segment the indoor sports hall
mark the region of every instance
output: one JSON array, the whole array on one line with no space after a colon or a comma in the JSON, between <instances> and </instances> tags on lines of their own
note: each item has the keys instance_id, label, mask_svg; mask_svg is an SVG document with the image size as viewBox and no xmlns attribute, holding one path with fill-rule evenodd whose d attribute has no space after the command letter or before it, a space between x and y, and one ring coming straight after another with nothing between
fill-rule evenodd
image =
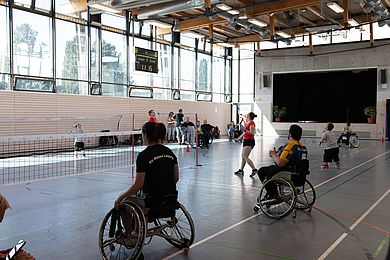
<instances>
[{"instance_id":1,"label":"indoor sports hall","mask_svg":"<svg viewBox=\"0 0 390 260\"><path fill-rule=\"evenodd\" d=\"M390 259L390 147L389 143L390 87L390 0L384 0L133 0L0 0L0 259L28 260L39 259L118 259L283 259L287 260L314 259Z\"/></svg>"}]
</instances>

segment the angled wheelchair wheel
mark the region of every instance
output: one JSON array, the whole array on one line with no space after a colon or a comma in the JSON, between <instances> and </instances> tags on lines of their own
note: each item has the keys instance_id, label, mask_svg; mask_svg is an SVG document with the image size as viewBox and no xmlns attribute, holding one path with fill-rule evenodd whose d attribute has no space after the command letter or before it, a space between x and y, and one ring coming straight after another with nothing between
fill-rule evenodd
<instances>
[{"instance_id":1,"label":"angled wheelchair wheel","mask_svg":"<svg viewBox=\"0 0 390 260\"><path fill-rule=\"evenodd\" d=\"M145 217L139 206L133 203L121 203L119 210L113 209L105 216L102 222L99 233L99 249L103 260L113 259L124 260L138 259L141 254L145 239L147 230L147 227Z\"/></svg>"},{"instance_id":2,"label":"angled wheelchair wheel","mask_svg":"<svg viewBox=\"0 0 390 260\"><path fill-rule=\"evenodd\" d=\"M311 209L314 204L316 199L316 195L315 190L312 184L307 180L306 180L304 184L304 185L296 187L297 200L296 201L295 208L301 210Z\"/></svg>"},{"instance_id":3,"label":"angled wheelchair wheel","mask_svg":"<svg viewBox=\"0 0 390 260\"><path fill-rule=\"evenodd\" d=\"M261 190L254 209L259 208L266 215L271 218L278 219L285 217L291 213L294 209L296 202L296 194L295 189L292 184L288 181L282 178L273 178L265 182ZM270 194L268 194L267 190L274 191Z\"/></svg>"},{"instance_id":4,"label":"angled wheelchair wheel","mask_svg":"<svg viewBox=\"0 0 390 260\"><path fill-rule=\"evenodd\" d=\"M349 139L350 145L354 148L358 148L360 144L359 141L358 136L356 134L352 134Z\"/></svg>"},{"instance_id":5,"label":"angled wheelchair wheel","mask_svg":"<svg viewBox=\"0 0 390 260\"><path fill-rule=\"evenodd\" d=\"M161 232L169 243L178 248L189 248L193 244L195 236L195 226L191 216L185 207L181 203L179 209L176 210L174 222L171 218L159 218L154 221L155 226L159 226L167 224L169 225Z\"/></svg>"}]
</instances>

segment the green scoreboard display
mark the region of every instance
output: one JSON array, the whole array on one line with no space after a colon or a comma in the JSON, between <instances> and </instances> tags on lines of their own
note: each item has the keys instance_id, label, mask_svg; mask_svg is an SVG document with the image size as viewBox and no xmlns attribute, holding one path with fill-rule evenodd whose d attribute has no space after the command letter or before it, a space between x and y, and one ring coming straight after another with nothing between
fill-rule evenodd
<instances>
[{"instance_id":1,"label":"green scoreboard display","mask_svg":"<svg viewBox=\"0 0 390 260\"><path fill-rule=\"evenodd\" d=\"M155 51L137 47L135 47L135 69L136 71L140 71L154 73L158 73L158 51Z\"/></svg>"}]
</instances>

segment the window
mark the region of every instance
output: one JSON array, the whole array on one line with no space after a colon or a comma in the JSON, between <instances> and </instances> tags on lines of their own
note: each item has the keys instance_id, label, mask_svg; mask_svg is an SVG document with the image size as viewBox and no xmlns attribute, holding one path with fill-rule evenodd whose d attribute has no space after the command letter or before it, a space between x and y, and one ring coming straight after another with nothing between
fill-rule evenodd
<instances>
[{"instance_id":1,"label":"window","mask_svg":"<svg viewBox=\"0 0 390 260\"><path fill-rule=\"evenodd\" d=\"M53 92L53 82L50 80L31 79L27 78L16 78L15 81L15 89L18 90L26 90L42 92Z\"/></svg>"},{"instance_id":2,"label":"window","mask_svg":"<svg viewBox=\"0 0 390 260\"><path fill-rule=\"evenodd\" d=\"M52 40L51 19L47 17L27 12L14 9L13 40L14 66L14 73L16 74L36 76L47 77L53 77L52 48Z\"/></svg>"},{"instance_id":3,"label":"window","mask_svg":"<svg viewBox=\"0 0 390 260\"><path fill-rule=\"evenodd\" d=\"M88 63L87 40L87 36L86 27L78 24L57 20L56 23L56 28L57 32L56 39L56 50L57 78L67 79L71 79L88 80Z\"/></svg>"},{"instance_id":4,"label":"window","mask_svg":"<svg viewBox=\"0 0 390 260\"><path fill-rule=\"evenodd\" d=\"M298 47L307 46L307 43L303 41L303 36L298 36L295 38L291 38L291 43L289 44L283 41L279 41L278 44L278 48L285 48Z\"/></svg>"},{"instance_id":5,"label":"window","mask_svg":"<svg viewBox=\"0 0 390 260\"><path fill-rule=\"evenodd\" d=\"M129 92L129 96L132 97L140 97L149 98L153 98L153 89L149 87L131 87Z\"/></svg>"},{"instance_id":6,"label":"window","mask_svg":"<svg viewBox=\"0 0 390 260\"><path fill-rule=\"evenodd\" d=\"M197 90L200 91L207 92L211 92L211 68L212 64L210 55L199 53L198 56L198 74Z\"/></svg>"},{"instance_id":7,"label":"window","mask_svg":"<svg viewBox=\"0 0 390 260\"><path fill-rule=\"evenodd\" d=\"M41 10L47 11L51 11L51 0L36 0L35 3L35 8Z\"/></svg>"},{"instance_id":8,"label":"window","mask_svg":"<svg viewBox=\"0 0 390 260\"><path fill-rule=\"evenodd\" d=\"M102 84L102 95L107 96L128 97L127 96L127 85L109 84Z\"/></svg>"},{"instance_id":9,"label":"window","mask_svg":"<svg viewBox=\"0 0 390 260\"><path fill-rule=\"evenodd\" d=\"M0 74L0 90L9 90L10 88L10 87L9 83L10 79L9 75L4 74Z\"/></svg>"},{"instance_id":10,"label":"window","mask_svg":"<svg viewBox=\"0 0 390 260\"><path fill-rule=\"evenodd\" d=\"M213 57L213 68L212 73L213 71L213 78L212 76L213 81L212 88L213 95L216 94L224 94L224 88L225 68L225 61L223 58ZM213 96L213 101L220 102L221 102L221 98L216 99L215 100Z\"/></svg>"},{"instance_id":11,"label":"window","mask_svg":"<svg viewBox=\"0 0 390 260\"><path fill-rule=\"evenodd\" d=\"M330 44L331 42L331 33L325 32L326 33L321 33L313 34L312 37L312 41L313 45L319 45ZM309 37L305 37L305 44L309 45Z\"/></svg>"},{"instance_id":12,"label":"window","mask_svg":"<svg viewBox=\"0 0 390 260\"><path fill-rule=\"evenodd\" d=\"M81 6L72 2L74 2L74 0L55 0L55 12L61 14L69 16L73 16L87 20L87 13L88 12L80 10L83 8L78 9L77 7Z\"/></svg>"},{"instance_id":13,"label":"window","mask_svg":"<svg viewBox=\"0 0 390 260\"><path fill-rule=\"evenodd\" d=\"M154 99L169 100L171 99L171 90L169 89L153 88L153 97Z\"/></svg>"},{"instance_id":14,"label":"window","mask_svg":"<svg viewBox=\"0 0 390 260\"><path fill-rule=\"evenodd\" d=\"M108 83L127 84L127 66L126 57L127 59L126 50L126 39L125 35L115 33L106 31L102 31L102 81Z\"/></svg>"},{"instance_id":15,"label":"window","mask_svg":"<svg viewBox=\"0 0 390 260\"><path fill-rule=\"evenodd\" d=\"M390 38L390 27L387 25L385 25L381 27L377 24L379 23L377 22L373 24L374 36L375 39L386 39Z\"/></svg>"},{"instance_id":16,"label":"window","mask_svg":"<svg viewBox=\"0 0 390 260\"><path fill-rule=\"evenodd\" d=\"M195 90L195 52L183 49L181 49L180 52L180 88L186 90ZM182 97L181 100L183 100Z\"/></svg>"},{"instance_id":17,"label":"window","mask_svg":"<svg viewBox=\"0 0 390 260\"><path fill-rule=\"evenodd\" d=\"M97 81L98 83L100 76L100 61L101 59L99 37L99 30L95 28L91 28L91 40L90 38L91 45L90 70L91 76L91 80L93 81Z\"/></svg>"},{"instance_id":18,"label":"window","mask_svg":"<svg viewBox=\"0 0 390 260\"><path fill-rule=\"evenodd\" d=\"M31 7L31 4L32 0L16 0L13 2L17 5L22 6L29 8Z\"/></svg>"},{"instance_id":19,"label":"window","mask_svg":"<svg viewBox=\"0 0 390 260\"><path fill-rule=\"evenodd\" d=\"M240 50L240 85L239 83L240 89L240 102L254 102L254 51L253 44L249 45L243 45Z\"/></svg>"},{"instance_id":20,"label":"window","mask_svg":"<svg viewBox=\"0 0 390 260\"><path fill-rule=\"evenodd\" d=\"M10 71L10 59L9 52L10 54L9 41L9 25L8 8L4 7L5 6L0 6L0 36L1 34L0 41L0 72L9 73ZM0 82L1 80L1 75L0 77ZM1 90L1 85L0 88Z\"/></svg>"},{"instance_id":21,"label":"window","mask_svg":"<svg viewBox=\"0 0 390 260\"><path fill-rule=\"evenodd\" d=\"M232 66L232 60L229 58L227 58L226 61L225 72L225 76L224 93L227 94L232 94L232 86L231 82Z\"/></svg>"},{"instance_id":22,"label":"window","mask_svg":"<svg viewBox=\"0 0 390 260\"><path fill-rule=\"evenodd\" d=\"M361 40L361 33L360 29L352 28L348 30L341 30L333 31L332 34L332 43L352 42L356 42Z\"/></svg>"},{"instance_id":23,"label":"window","mask_svg":"<svg viewBox=\"0 0 390 260\"><path fill-rule=\"evenodd\" d=\"M261 50L276 49L277 47L277 43L270 41L261 41L260 44L260 48Z\"/></svg>"},{"instance_id":24,"label":"window","mask_svg":"<svg viewBox=\"0 0 390 260\"><path fill-rule=\"evenodd\" d=\"M156 45L155 43L156 48L154 49L158 51L158 56L159 60L158 69L159 69L158 74L155 74L151 73L152 81L153 79L152 86L154 87L167 88L171 88L171 76L170 78L171 72L171 47L167 45L157 43Z\"/></svg>"},{"instance_id":25,"label":"window","mask_svg":"<svg viewBox=\"0 0 390 260\"><path fill-rule=\"evenodd\" d=\"M232 74L232 88L233 100L231 100L235 103L238 102L238 98L239 82L239 48L235 48L233 49Z\"/></svg>"},{"instance_id":26,"label":"window","mask_svg":"<svg viewBox=\"0 0 390 260\"><path fill-rule=\"evenodd\" d=\"M65 94L73 94L88 95L88 82L84 82L68 80L57 80L56 83L56 93Z\"/></svg>"},{"instance_id":27,"label":"window","mask_svg":"<svg viewBox=\"0 0 390 260\"><path fill-rule=\"evenodd\" d=\"M185 91L181 90L180 93L180 100L185 101L195 101L195 92L193 91Z\"/></svg>"},{"instance_id":28,"label":"window","mask_svg":"<svg viewBox=\"0 0 390 260\"><path fill-rule=\"evenodd\" d=\"M175 47L174 46L173 61L173 87L174 89L178 89L179 87L179 56L180 58L179 52L179 48Z\"/></svg>"},{"instance_id":29,"label":"window","mask_svg":"<svg viewBox=\"0 0 390 260\"><path fill-rule=\"evenodd\" d=\"M122 30L126 30L126 19L122 16L115 15L106 13L102 13L101 16L101 23L104 25L111 26L109 27L117 28Z\"/></svg>"}]
</instances>

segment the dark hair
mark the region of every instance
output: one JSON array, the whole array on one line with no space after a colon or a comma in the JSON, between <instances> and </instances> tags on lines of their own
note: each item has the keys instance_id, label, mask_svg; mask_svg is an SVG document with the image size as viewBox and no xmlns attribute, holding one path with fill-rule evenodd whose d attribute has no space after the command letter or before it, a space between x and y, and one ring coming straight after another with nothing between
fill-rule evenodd
<instances>
[{"instance_id":1,"label":"dark hair","mask_svg":"<svg viewBox=\"0 0 390 260\"><path fill-rule=\"evenodd\" d=\"M333 128L334 130L334 124L330 122L327 124L327 128L330 132Z\"/></svg>"},{"instance_id":2,"label":"dark hair","mask_svg":"<svg viewBox=\"0 0 390 260\"><path fill-rule=\"evenodd\" d=\"M347 126L350 126L351 124L348 120L346 123Z\"/></svg>"},{"instance_id":3,"label":"dark hair","mask_svg":"<svg viewBox=\"0 0 390 260\"><path fill-rule=\"evenodd\" d=\"M255 120L253 119L257 117L257 115L252 112L251 112L248 114L251 120Z\"/></svg>"},{"instance_id":4,"label":"dark hair","mask_svg":"<svg viewBox=\"0 0 390 260\"><path fill-rule=\"evenodd\" d=\"M303 130L302 129L299 125L294 124L290 126L289 133L293 139L297 140L298 142L301 139Z\"/></svg>"},{"instance_id":5,"label":"dark hair","mask_svg":"<svg viewBox=\"0 0 390 260\"><path fill-rule=\"evenodd\" d=\"M154 110L149 110L148 112L149 116Z\"/></svg>"},{"instance_id":6,"label":"dark hair","mask_svg":"<svg viewBox=\"0 0 390 260\"><path fill-rule=\"evenodd\" d=\"M173 116L174 114L174 112L169 112L168 116Z\"/></svg>"},{"instance_id":7,"label":"dark hair","mask_svg":"<svg viewBox=\"0 0 390 260\"><path fill-rule=\"evenodd\" d=\"M180 113L184 110L181 109L179 109L178 112Z\"/></svg>"},{"instance_id":8,"label":"dark hair","mask_svg":"<svg viewBox=\"0 0 390 260\"><path fill-rule=\"evenodd\" d=\"M160 123L150 122L148 122L144 124L142 128L142 132L146 137L148 141L153 143L156 142L158 143L159 142L165 139L166 133L166 128L164 124Z\"/></svg>"}]
</instances>

